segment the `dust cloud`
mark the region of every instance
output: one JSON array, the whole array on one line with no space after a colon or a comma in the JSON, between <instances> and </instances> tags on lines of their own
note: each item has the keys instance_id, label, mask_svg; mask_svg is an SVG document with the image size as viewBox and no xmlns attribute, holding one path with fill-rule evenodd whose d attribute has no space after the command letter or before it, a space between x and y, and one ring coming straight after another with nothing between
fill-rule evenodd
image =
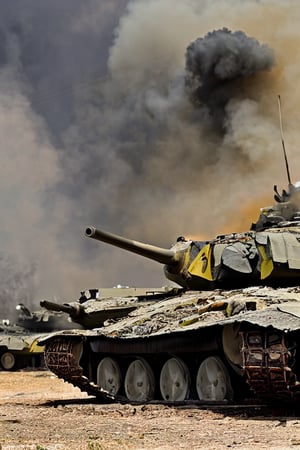
<instances>
[{"instance_id":1,"label":"dust cloud","mask_svg":"<svg viewBox=\"0 0 300 450\"><path fill-rule=\"evenodd\" d=\"M83 289L120 284L139 286L160 286L167 283L158 264L83 237L85 226L94 225L139 240L167 247L180 235L208 238L224 231L230 222L236 231L247 228L258 215L244 216L254 203L259 207L272 202L274 183L283 189L287 183L282 153L276 95L281 94L285 140L293 181L299 179L300 160L297 156L300 134L298 123L299 99L300 6L298 1L264 0L183 0L175 6L172 0L63 0L53 0L47 4L34 0L11 0L0 5L0 173L1 228L0 232L1 316L8 316L17 301L36 306L42 298L66 302L74 299ZM191 58L191 51L200 61L200 73L195 73ZM223 65L216 64L213 48ZM211 40L217 38L218 46Z\"/></svg>"}]
</instances>

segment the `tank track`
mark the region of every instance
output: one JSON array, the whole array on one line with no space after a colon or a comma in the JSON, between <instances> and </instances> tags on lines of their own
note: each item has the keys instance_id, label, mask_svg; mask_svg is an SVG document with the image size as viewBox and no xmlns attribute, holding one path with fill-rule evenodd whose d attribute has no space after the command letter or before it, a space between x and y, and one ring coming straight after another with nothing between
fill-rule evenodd
<instances>
[{"instance_id":1,"label":"tank track","mask_svg":"<svg viewBox=\"0 0 300 450\"><path fill-rule=\"evenodd\" d=\"M299 399L300 395L300 384L290 366L293 360L293 351L286 346L284 335L278 335L278 339L273 345L269 345L272 334L271 332L257 330L259 331L246 331L240 332L242 339L242 346L241 350L243 361L243 367L246 380L252 390L257 398L275 400L281 399L285 401L289 401ZM112 395L108 392L102 389L92 382L83 374L83 370L79 364L79 358L75 356L76 352L75 349L80 341L77 339L58 337L49 342L46 346L45 351L45 363L47 368L65 381L70 383L89 395L94 396L106 402L113 402L128 403L128 399L120 395Z\"/></svg>"},{"instance_id":2,"label":"tank track","mask_svg":"<svg viewBox=\"0 0 300 450\"><path fill-rule=\"evenodd\" d=\"M243 367L247 382L258 398L290 401L300 397L300 383L291 368L295 354L295 347L287 347L283 333L277 334L277 338L273 343L274 337L274 331L255 331L241 332L242 342L242 346L241 351L243 359Z\"/></svg>"},{"instance_id":3,"label":"tank track","mask_svg":"<svg viewBox=\"0 0 300 450\"><path fill-rule=\"evenodd\" d=\"M87 393L88 395L95 396L106 402L112 402L116 401L121 402L126 402L126 399L121 396L114 396L102 389L92 382L85 376L83 374L83 369L80 367L78 359L74 356L75 351L74 350L80 341L72 339L60 337L58 337L46 344L45 353L45 361L46 367L60 378L67 382L68 382L77 387L82 391Z\"/></svg>"}]
</instances>

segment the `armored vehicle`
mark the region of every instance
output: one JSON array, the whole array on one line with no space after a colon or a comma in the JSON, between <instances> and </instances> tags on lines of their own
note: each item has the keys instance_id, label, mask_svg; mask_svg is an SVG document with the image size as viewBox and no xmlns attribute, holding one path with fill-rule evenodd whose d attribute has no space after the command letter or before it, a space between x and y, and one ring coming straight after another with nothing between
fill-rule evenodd
<instances>
[{"instance_id":1,"label":"armored vehicle","mask_svg":"<svg viewBox=\"0 0 300 450\"><path fill-rule=\"evenodd\" d=\"M145 305L161 298L164 298L166 293L175 290L172 288L134 288L118 286L114 288L91 289L81 292L81 296L78 301L69 303L59 304L44 300L40 302L41 306L51 312L57 311L67 313L74 323L82 326L87 329L97 328L103 325L109 319L117 319L126 316L132 311L142 304ZM150 299L148 303L147 299Z\"/></svg>"},{"instance_id":2,"label":"armored vehicle","mask_svg":"<svg viewBox=\"0 0 300 450\"><path fill-rule=\"evenodd\" d=\"M0 369L7 371L19 369L26 367L40 367L43 363L43 347L38 345L38 340L41 336L41 334L33 333L17 325L10 325L4 320L2 324L0 324Z\"/></svg>"},{"instance_id":3,"label":"armored vehicle","mask_svg":"<svg viewBox=\"0 0 300 450\"><path fill-rule=\"evenodd\" d=\"M40 367L44 365L43 360L44 347L38 345L38 339L42 336L54 330L61 330L71 328L82 327L71 322L64 314L57 312L50 312L43 310L31 311L23 304L21 303L16 306L16 319L14 324L10 324L9 320L2 320L2 324L0 324L0 369L5 370L15 370L27 367Z\"/></svg>"},{"instance_id":4,"label":"armored vehicle","mask_svg":"<svg viewBox=\"0 0 300 450\"><path fill-rule=\"evenodd\" d=\"M93 302L94 319L90 329L54 333L40 341L45 347L45 359L47 367L60 377L92 395L108 401L145 402L155 400L172 403L194 400L201 401L240 401L250 398L267 401L296 401L300 395L300 361L299 357L300 333L300 186L289 184L288 190L279 194L275 186L275 205L261 209L258 221L246 232L223 235L207 241L195 241L180 237L169 250L127 239L92 227L86 229L87 236L122 248L164 264L165 276L182 287L122 297L116 296L99 299ZM92 314L89 301L81 303L71 317L78 322Z\"/></svg>"}]
</instances>

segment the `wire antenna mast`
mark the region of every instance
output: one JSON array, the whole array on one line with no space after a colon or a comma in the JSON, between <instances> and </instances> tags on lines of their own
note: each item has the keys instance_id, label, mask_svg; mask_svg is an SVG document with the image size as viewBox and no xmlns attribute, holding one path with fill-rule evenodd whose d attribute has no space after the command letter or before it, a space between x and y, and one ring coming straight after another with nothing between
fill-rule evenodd
<instances>
[{"instance_id":1,"label":"wire antenna mast","mask_svg":"<svg viewBox=\"0 0 300 450\"><path fill-rule=\"evenodd\" d=\"M292 185L291 180L288 162L285 146L283 131L282 121L281 108L281 102L280 95L278 95L278 103L279 115L280 127L282 144L285 162L288 180L289 185Z\"/></svg>"}]
</instances>

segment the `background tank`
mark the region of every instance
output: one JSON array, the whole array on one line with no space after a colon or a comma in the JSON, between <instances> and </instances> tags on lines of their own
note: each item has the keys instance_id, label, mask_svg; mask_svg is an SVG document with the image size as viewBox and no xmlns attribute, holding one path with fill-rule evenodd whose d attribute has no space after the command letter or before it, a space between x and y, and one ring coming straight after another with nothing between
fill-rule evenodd
<instances>
[{"instance_id":1,"label":"background tank","mask_svg":"<svg viewBox=\"0 0 300 450\"><path fill-rule=\"evenodd\" d=\"M56 330L61 330L75 328L80 326L73 323L63 314L59 312L49 312L44 309L37 311L31 311L23 304L21 303L16 306L16 319L14 324L10 324L8 320L3 320L0 326L0 369L5 370L14 370L29 367L40 367L44 365L43 360L43 347L38 345L38 339L46 333Z\"/></svg>"},{"instance_id":2,"label":"background tank","mask_svg":"<svg viewBox=\"0 0 300 450\"><path fill-rule=\"evenodd\" d=\"M135 296L133 309L122 316L108 317L89 330L75 330L51 335L40 341L45 347L46 366L63 379L104 400L131 402L163 401L172 403L190 400L225 402L253 398L266 401L298 401L300 394L300 361L298 356L300 340L300 294L299 277L300 263L300 217L297 206L299 187L290 185L289 190L280 196L275 189L277 205L262 209L259 219L248 232L227 234L203 243L180 238L171 249L163 249L130 240L90 227L85 231L88 236L129 250L164 264L167 277L181 285L182 289L168 290L158 297ZM114 305L116 298L108 298L93 305L103 311L105 303ZM125 305L128 299L122 298L119 306Z\"/></svg>"},{"instance_id":3,"label":"background tank","mask_svg":"<svg viewBox=\"0 0 300 450\"><path fill-rule=\"evenodd\" d=\"M178 288L144 288L116 287L112 288L93 289L81 293L81 296L78 301L60 304L44 300L40 302L41 306L49 311L58 311L67 314L73 323L78 324L87 329L97 328L103 326L105 321L117 319L125 317L131 312L140 307L154 302L161 298L164 298L167 292L178 292Z\"/></svg>"},{"instance_id":4,"label":"background tank","mask_svg":"<svg viewBox=\"0 0 300 450\"><path fill-rule=\"evenodd\" d=\"M16 324L21 327L31 332L49 332L55 330L62 330L67 329L74 328L74 325L71 320L69 320L67 316L58 310L49 312L44 309L34 311L30 311L25 305L20 303L16 307L17 315Z\"/></svg>"},{"instance_id":5,"label":"background tank","mask_svg":"<svg viewBox=\"0 0 300 450\"><path fill-rule=\"evenodd\" d=\"M41 334L37 334L16 325L10 325L4 320L2 324L0 324L0 370L14 370L29 367L40 367L43 363L43 347L38 345L38 340L41 336Z\"/></svg>"}]
</instances>

